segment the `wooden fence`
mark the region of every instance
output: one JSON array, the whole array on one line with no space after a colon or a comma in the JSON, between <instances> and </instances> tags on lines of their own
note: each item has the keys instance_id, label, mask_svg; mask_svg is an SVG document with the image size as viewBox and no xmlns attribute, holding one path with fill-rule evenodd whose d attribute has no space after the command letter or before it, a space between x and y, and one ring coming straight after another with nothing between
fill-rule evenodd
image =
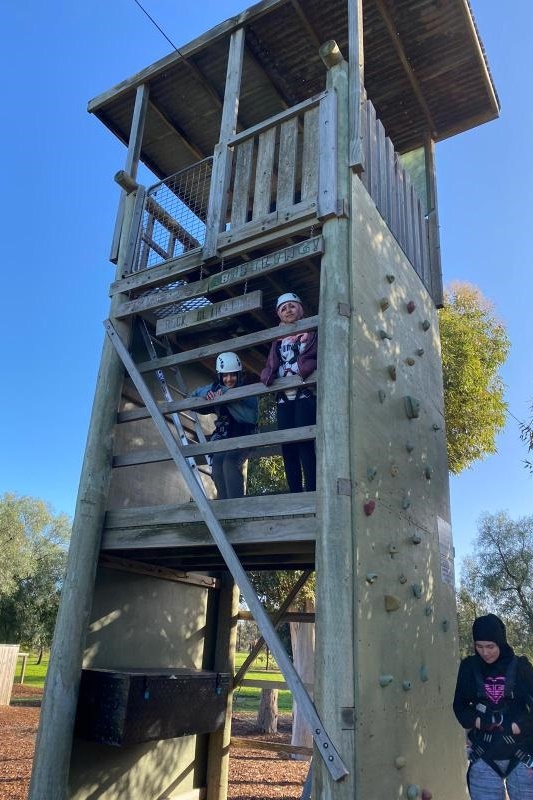
<instances>
[{"instance_id":1,"label":"wooden fence","mask_svg":"<svg viewBox=\"0 0 533 800\"><path fill-rule=\"evenodd\" d=\"M12 689L14 680L17 661L19 649L19 645L0 644L0 706L5 706L10 704Z\"/></svg>"}]
</instances>

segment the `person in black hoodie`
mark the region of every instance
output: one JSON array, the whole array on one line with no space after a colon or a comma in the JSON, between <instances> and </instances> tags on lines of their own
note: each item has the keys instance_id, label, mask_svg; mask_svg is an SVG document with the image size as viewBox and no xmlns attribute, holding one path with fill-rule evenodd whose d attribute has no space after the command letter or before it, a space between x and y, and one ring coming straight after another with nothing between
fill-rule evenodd
<instances>
[{"instance_id":1,"label":"person in black hoodie","mask_svg":"<svg viewBox=\"0 0 533 800\"><path fill-rule=\"evenodd\" d=\"M517 657L507 642L505 624L494 613L476 618L472 630L476 654L462 660L459 669L453 707L457 720L468 731L469 761L467 784L472 800L504 800L506 787L509 800L533 800L533 668L526 656Z\"/></svg>"}]
</instances>

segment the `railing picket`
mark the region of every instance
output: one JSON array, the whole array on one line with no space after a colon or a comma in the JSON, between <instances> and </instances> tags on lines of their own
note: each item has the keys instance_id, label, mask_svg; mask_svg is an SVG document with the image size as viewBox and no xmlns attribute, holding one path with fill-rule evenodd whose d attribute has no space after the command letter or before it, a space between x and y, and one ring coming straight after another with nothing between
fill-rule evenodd
<instances>
[{"instance_id":1,"label":"railing picket","mask_svg":"<svg viewBox=\"0 0 533 800\"><path fill-rule=\"evenodd\" d=\"M236 228L246 223L248 215L248 211L252 170L253 144L253 139L249 139L236 147L236 162L233 191L232 196L231 221L231 227Z\"/></svg>"},{"instance_id":2,"label":"railing picket","mask_svg":"<svg viewBox=\"0 0 533 800\"><path fill-rule=\"evenodd\" d=\"M271 128L260 134L259 140L255 180L252 220L255 220L264 216L270 211L272 189L276 128Z\"/></svg>"},{"instance_id":3,"label":"railing picket","mask_svg":"<svg viewBox=\"0 0 533 800\"><path fill-rule=\"evenodd\" d=\"M297 118L293 118L281 124L280 133L277 191L277 207L282 209L293 205L295 197L296 163L297 150L298 122Z\"/></svg>"},{"instance_id":4,"label":"railing picket","mask_svg":"<svg viewBox=\"0 0 533 800\"><path fill-rule=\"evenodd\" d=\"M304 119L303 150L302 161L302 174L301 197L302 201L316 195L318 180L318 163L319 159L318 146L318 107L315 107L305 112Z\"/></svg>"}]
</instances>

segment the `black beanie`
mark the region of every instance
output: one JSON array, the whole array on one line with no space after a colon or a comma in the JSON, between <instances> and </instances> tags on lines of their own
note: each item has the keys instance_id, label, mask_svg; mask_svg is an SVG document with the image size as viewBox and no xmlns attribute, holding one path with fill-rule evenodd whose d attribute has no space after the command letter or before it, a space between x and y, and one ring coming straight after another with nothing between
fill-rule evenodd
<instances>
[{"instance_id":1,"label":"black beanie","mask_svg":"<svg viewBox=\"0 0 533 800\"><path fill-rule=\"evenodd\" d=\"M506 629L504 624L500 618L493 614L478 617L474 622L472 628L473 642L480 641L494 642L501 649L507 647L506 633Z\"/></svg>"}]
</instances>

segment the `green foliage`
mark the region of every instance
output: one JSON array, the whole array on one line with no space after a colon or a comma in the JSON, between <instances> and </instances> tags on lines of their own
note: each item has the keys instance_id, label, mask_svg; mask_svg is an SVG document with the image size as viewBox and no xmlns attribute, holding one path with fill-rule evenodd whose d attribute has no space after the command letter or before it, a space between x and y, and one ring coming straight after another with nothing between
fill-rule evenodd
<instances>
[{"instance_id":1,"label":"green foliage","mask_svg":"<svg viewBox=\"0 0 533 800\"><path fill-rule=\"evenodd\" d=\"M459 615L464 614L465 638L472 638L467 629L475 617L488 611L498 614L507 625L509 642L521 653L533 654L533 515L513 521L505 511L491 515L487 514L481 518L473 556L465 562L459 599ZM461 593L464 589L470 600L461 606Z\"/></svg>"},{"instance_id":2,"label":"green foliage","mask_svg":"<svg viewBox=\"0 0 533 800\"><path fill-rule=\"evenodd\" d=\"M533 453L533 415L529 422L520 425L520 436L522 441L526 443L527 447L529 453ZM524 462L527 469L533 474L533 462L527 459ZM533 414L533 403L530 408L530 410Z\"/></svg>"},{"instance_id":3,"label":"green foliage","mask_svg":"<svg viewBox=\"0 0 533 800\"><path fill-rule=\"evenodd\" d=\"M67 551L70 534L70 523L66 515L54 515L46 503L38 499L7 493L0 496L0 546L7 555L0 562L0 637L3 641L19 643L24 646L42 649L50 645L56 618L62 581L66 564Z\"/></svg>"},{"instance_id":4,"label":"green foliage","mask_svg":"<svg viewBox=\"0 0 533 800\"><path fill-rule=\"evenodd\" d=\"M505 329L495 316L493 307L475 286L456 283L445 294L445 305L439 316L441 341L449 468L452 473L457 474L478 460L496 452L495 438L504 427L507 405L504 399L504 386L498 372L505 361L510 345Z\"/></svg>"},{"instance_id":5,"label":"green foliage","mask_svg":"<svg viewBox=\"0 0 533 800\"><path fill-rule=\"evenodd\" d=\"M278 455L260 457L249 460L247 483L247 494L256 496L260 495L284 493L288 491L282 457ZM270 429L275 431L276 425L276 416L275 397L266 394L259 399L259 425L263 431Z\"/></svg>"}]
</instances>

